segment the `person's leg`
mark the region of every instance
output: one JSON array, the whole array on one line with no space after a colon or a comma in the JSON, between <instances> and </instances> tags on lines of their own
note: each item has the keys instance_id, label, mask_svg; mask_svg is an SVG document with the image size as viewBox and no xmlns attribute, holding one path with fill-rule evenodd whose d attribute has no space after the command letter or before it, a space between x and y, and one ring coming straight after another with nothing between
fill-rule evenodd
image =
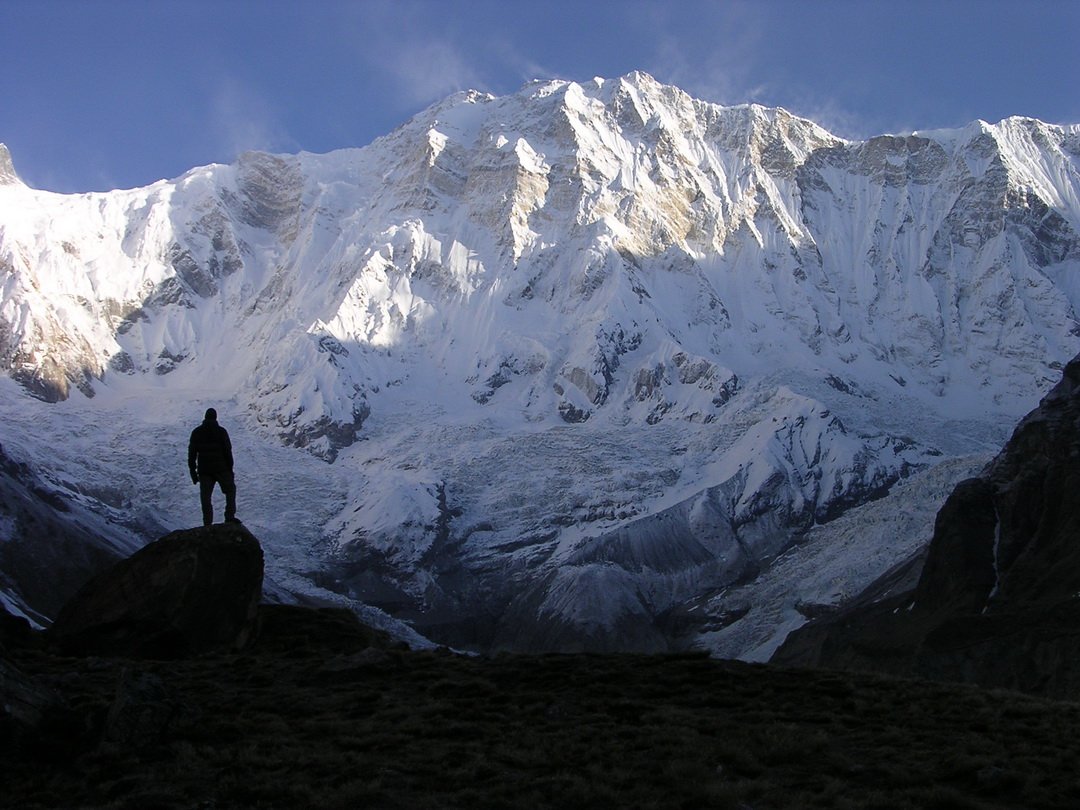
<instances>
[{"instance_id":1,"label":"person's leg","mask_svg":"<svg viewBox=\"0 0 1080 810\"><path fill-rule=\"evenodd\" d=\"M232 471L221 474L219 483L226 500L224 516L226 521L234 521L236 518L236 492L235 481Z\"/></svg>"},{"instance_id":2,"label":"person's leg","mask_svg":"<svg viewBox=\"0 0 1080 810\"><path fill-rule=\"evenodd\" d=\"M211 476L204 473L200 473L199 481L200 487L200 497L203 521L203 526L208 526L212 524L213 520L212 494L215 483L215 479Z\"/></svg>"}]
</instances>

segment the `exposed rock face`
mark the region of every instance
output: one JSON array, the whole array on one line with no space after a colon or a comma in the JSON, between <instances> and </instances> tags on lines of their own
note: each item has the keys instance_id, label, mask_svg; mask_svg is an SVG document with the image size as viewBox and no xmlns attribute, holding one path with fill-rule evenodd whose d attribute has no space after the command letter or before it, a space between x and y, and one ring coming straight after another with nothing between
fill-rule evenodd
<instances>
[{"instance_id":1,"label":"exposed rock face","mask_svg":"<svg viewBox=\"0 0 1080 810\"><path fill-rule=\"evenodd\" d=\"M9 150L4 144L0 143L0 184L7 184L19 182L19 179L15 171Z\"/></svg>"},{"instance_id":2,"label":"exposed rock face","mask_svg":"<svg viewBox=\"0 0 1080 810\"><path fill-rule=\"evenodd\" d=\"M251 639L256 629L263 574L263 554L257 539L238 523L175 532L149 545L90 582L61 611L49 632L50 639L67 653L172 658L214 650L243 648Z\"/></svg>"},{"instance_id":3,"label":"exposed rock face","mask_svg":"<svg viewBox=\"0 0 1080 810\"><path fill-rule=\"evenodd\" d=\"M940 512L921 576L915 589L891 596L873 587L847 609L793 633L772 660L786 664L865 668L967 681L1073 697L1080 695L1080 558L1080 502L1074 497L1080 486L1080 356L1066 366L1062 380L1020 424L1002 452L979 477L959 484Z\"/></svg>"}]
</instances>

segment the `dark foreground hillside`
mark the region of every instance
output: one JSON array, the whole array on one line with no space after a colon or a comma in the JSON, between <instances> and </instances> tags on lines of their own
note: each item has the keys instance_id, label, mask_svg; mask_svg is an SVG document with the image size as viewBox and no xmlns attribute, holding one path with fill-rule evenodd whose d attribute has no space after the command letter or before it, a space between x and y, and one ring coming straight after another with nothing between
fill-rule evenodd
<instances>
[{"instance_id":1,"label":"dark foreground hillside","mask_svg":"<svg viewBox=\"0 0 1080 810\"><path fill-rule=\"evenodd\" d=\"M265 607L260 638L243 651L167 660L57 656L33 641L0 649L6 666L63 700L33 734L4 735L0 803L6 807L230 808L237 807L419 808L637 807L792 808L1072 808L1080 806L1080 704L1051 701L1009 692L852 673L792 670L716 661L697 656L508 656L486 659L396 649L338 612Z\"/></svg>"}]
</instances>

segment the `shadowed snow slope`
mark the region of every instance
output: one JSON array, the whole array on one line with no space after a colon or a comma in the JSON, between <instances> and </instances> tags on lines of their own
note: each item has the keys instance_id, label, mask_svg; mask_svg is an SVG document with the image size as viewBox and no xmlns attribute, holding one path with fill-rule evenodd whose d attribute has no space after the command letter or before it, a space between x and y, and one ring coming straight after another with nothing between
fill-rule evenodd
<instances>
[{"instance_id":1,"label":"shadowed snow slope","mask_svg":"<svg viewBox=\"0 0 1080 810\"><path fill-rule=\"evenodd\" d=\"M944 460L991 452L1075 353L1080 247L1080 129L1018 118L951 131L846 141L781 109L715 106L636 72L616 80L533 82L510 97L457 93L366 147L320 155L245 154L233 165L212 165L142 189L66 196L29 189L0 165L0 361L14 382L0 386L0 411L13 429L4 449L69 490L91 479L113 481L136 492L124 520L138 526L137 506L151 501L163 524L186 525L196 504L183 479L183 442L204 407L214 404L237 443L242 515L265 544L268 576L281 591L382 609L439 641L471 647L654 649L709 641L667 619L767 569L771 560L809 532ZM849 553L877 561L871 579L911 552L881 550L877 538Z\"/></svg>"}]
</instances>

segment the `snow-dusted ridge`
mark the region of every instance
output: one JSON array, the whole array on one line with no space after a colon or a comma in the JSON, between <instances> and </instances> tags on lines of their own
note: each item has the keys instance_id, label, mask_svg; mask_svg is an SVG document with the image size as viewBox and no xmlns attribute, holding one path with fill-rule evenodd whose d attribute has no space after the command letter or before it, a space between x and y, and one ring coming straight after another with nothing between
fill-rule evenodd
<instances>
[{"instance_id":1,"label":"snow-dusted ridge","mask_svg":"<svg viewBox=\"0 0 1080 810\"><path fill-rule=\"evenodd\" d=\"M696 630L674 630L664 617L758 572L805 533L946 459L990 452L1076 352L1080 267L1080 130L1018 118L951 131L846 141L781 109L713 106L637 72L615 80L533 82L511 96L457 93L366 147L319 155L243 154L235 164L195 168L178 179L106 194L59 195L27 188L0 151L0 362L35 400L2 386L4 416L24 432L0 442L66 477L130 475L166 525L186 525L196 514L181 462L159 448L180 446L205 404L215 404L255 466L241 476L241 511L268 547L284 590L318 592L320 586L387 609L437 639L466 646L646 648L694 642ZM851 552L892 564L911 549L883 555L853 544ZM70 453L56 447L79 424Z\"/></svg>"}]
</instances>

